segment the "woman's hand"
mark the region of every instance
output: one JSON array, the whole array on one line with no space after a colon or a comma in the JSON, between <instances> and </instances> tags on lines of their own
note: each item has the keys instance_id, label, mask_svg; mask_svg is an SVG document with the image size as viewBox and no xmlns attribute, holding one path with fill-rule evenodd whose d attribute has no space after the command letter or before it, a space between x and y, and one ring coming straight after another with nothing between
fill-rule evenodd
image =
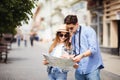
<instances>
[{"instance_id":1,"label":"woman's hand","mask_svg":"<svg viewBox=\"0 0 120 80\"><path fill-rule=\"evenodd\" d=\"M44 66L45 65L49 64L49 63L45 58L43 61Z\"/></svg>"},{"instance_id":2,"label":"woman's hand","mask_svg":"<svg viewBox=\"0 0 120 80\"><path fill-rule=\"evenodd\" d=\"M70 55L67 53L64 54L60 57L65 58L69 59L74 57L74 55Z\"/></svg>"},{"instance_id":3,"label":"woman's hand","mask_svg":"<svg viewBox=\"0 0 120 80\"><path fill-rule=\"evenodd\" d=\"M69 59L70 57L68 53L65 53L60 57L63 58Z\"/></svg>"},{"instance_id":4,"label":"woman's hand","mask_svg":"<svg viewBox=\"0 0 120 80\"><path fill-rule=\"evenodd\" d=\"M73 59L75 55L69 55L69 57Z\"/></svg>"}]
</instances>

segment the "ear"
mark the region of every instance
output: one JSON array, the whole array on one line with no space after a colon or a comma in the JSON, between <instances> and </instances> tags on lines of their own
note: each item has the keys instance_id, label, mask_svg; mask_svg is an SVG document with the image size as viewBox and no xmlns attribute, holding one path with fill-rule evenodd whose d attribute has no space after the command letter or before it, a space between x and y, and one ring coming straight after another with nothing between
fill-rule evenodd
<instances>
[{"instance_id":1,"label":"ear","mask_svg":"<svg viewBox=\"0 0 120 80\"><path fill-rule=\"evenodd\" d=\"M76 23L76 27L77 26L80 24Z\"/></svg>"}]
</instances>

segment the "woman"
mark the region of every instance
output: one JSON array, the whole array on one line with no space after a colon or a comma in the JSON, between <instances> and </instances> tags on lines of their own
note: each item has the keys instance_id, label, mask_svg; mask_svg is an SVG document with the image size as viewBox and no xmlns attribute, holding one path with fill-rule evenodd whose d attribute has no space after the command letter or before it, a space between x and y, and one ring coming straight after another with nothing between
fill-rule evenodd
<instances>
[{"instance_id":1,"label":"woman","mask_svg":"<svg viewBox=\"0 0 120 80\"><path fill-rule=\"evenodd\" d=\"M64 58L69 58L69 54L68 54L66 55L65 54L67 54L63 52L63 50L67 51L69 53L70 51L70 47L71 49L69 39L70 39L70 35L68 31L67 32L66 27L67 26L63 25L57 30L56 35L56 36L52 44L49 49L49 54L52 56L60 58ZM48 74L49 80L67 80L67 72L69 71L65 70L64 70L54 66L49 66L47 70L48 70ZM44 65L49 64L46 59L45 61L44 59L43 65L44 63ZM63 55L64 55L66 56L63 57Z\"/></svg>"}]
</instances>

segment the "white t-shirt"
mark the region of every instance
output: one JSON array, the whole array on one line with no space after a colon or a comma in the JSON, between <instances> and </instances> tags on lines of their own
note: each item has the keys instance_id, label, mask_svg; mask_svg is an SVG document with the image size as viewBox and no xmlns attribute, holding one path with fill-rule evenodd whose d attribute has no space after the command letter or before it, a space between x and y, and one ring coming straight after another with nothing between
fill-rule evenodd
<instances>
[{"instance_id":1,"label":"white t-shirt","mask_svg":"<svg viewBox=\"0 0 120 80\"><path fill-rule=\"evenodd\" d=\"M62 52L64 45L64 43L60 44L58 44L53 50L50 54L52 56L60 58L62 56L63 52Z\"/></svg>"}]
</instances>

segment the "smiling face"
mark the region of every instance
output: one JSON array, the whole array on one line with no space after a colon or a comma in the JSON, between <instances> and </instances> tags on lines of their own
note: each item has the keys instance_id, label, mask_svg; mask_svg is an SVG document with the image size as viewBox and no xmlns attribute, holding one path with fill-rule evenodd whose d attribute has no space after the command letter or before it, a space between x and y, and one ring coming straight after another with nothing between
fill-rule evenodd
<instances>
[{"instance_id":1,"label":"smiling face","mask_svg":"<svg viewBox=\"0 0 120 80\"><path fill-rule=\"evenodd\" d=\"M70 33L71 34L75 33L78 27L78 24L68 24L66 25L67 29Z\"/></svg>"},{"instance_id":2,"label":"smiling face","mask_svg":"<svg viewBox=\"0 0 120 80\"><path fill-rule=\"evenodd\" d=\"M67 15L64 20L64 24L66 24L66 27L68 31L69 31L71 35L76 32L76 31L78 27L78 22L77 15Z\"/></svg>"},{"instance_id":3,"label":"smiling face","mask_svg":"<svg viewBox=\"0 0 120 80\"><path fill-rule=\"evenodd\" d=\"M65 42L65 39L66 41L69 37L69 33L67 32L58 32L57 35L59 37L60 43Z\"/></svg>"}]
</instances>

